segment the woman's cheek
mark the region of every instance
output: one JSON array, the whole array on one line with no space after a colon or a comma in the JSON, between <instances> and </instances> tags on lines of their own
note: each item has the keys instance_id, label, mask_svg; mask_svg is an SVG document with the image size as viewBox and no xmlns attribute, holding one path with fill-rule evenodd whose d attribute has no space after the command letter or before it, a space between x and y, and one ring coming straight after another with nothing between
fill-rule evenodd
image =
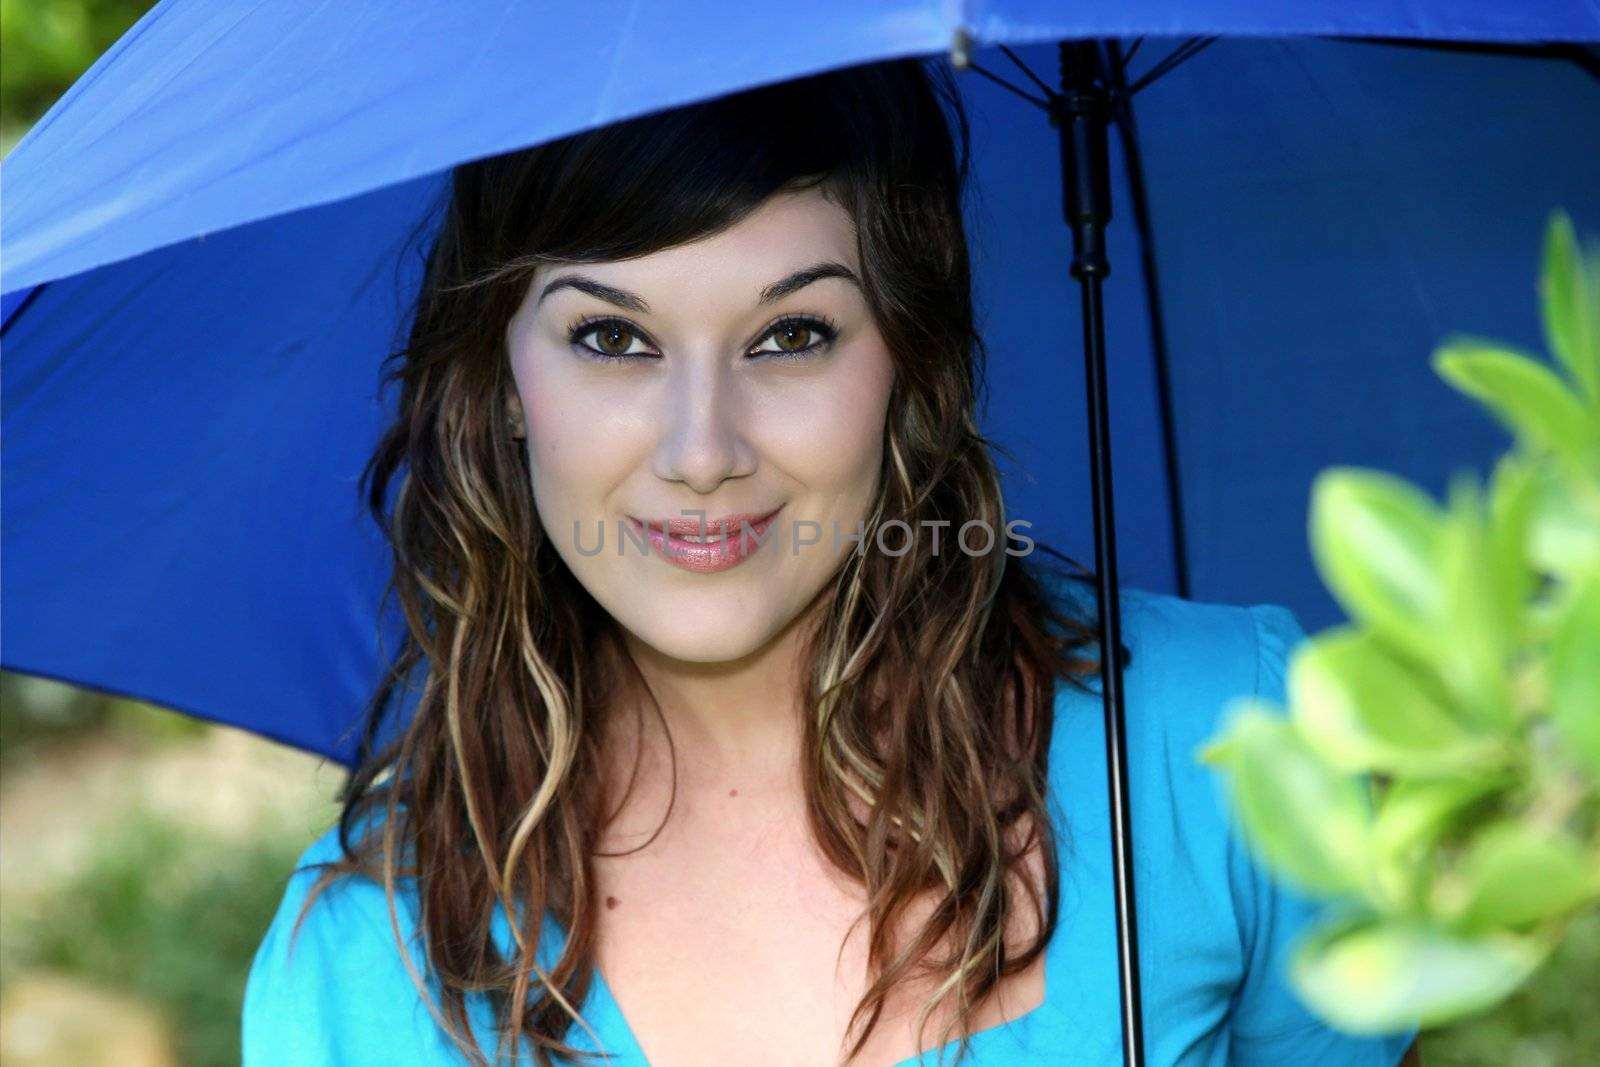
<instances>
[{"instance_id":1,"label":"woman's cheek","mask_svg":"<svg viewBox=\"0 0 1600 1067\"><path fill-rule=\"evenodd\" d=\"M539 350L530 354L525 377L524 409L529 413L529 440L541 466L553 472L582 454L578 447L588 434L599 428L592 424L605 411L578 375L563 371L559 355Z\"/></svg>"},{"instance_id":2,"label":"woman's cheek","mask_svg":"<svg viewBox=\"0 0 1600 1067\"><path fill-rule=\"evenodd\" d=\"M797 448L810 458L813 484L851 487L875 477L880 465L891 378L886 351L859 348L849 354L853 361L841 370L849 371L821 380L818 394L805 398L802 409L787 423L797 431L792 435Z\"/></svg>"},{"instance_id":3,"label":"woman's cheek","mask_svg":"<svg viewBox=\"0 0 1600 1067\"><path fill-rule=\"evenodd\" d=\"M620 387L615 383L587 381L579 374L533 390L529 428L530 452L536 495L546 497L551 512L559 512L567 529L575 518L591 530L594 522L612 523L617 490L637 477L642 466L647 470L650 429L657 421L649 409L649 399L639 389Z\"/></svg>"}]
</instances>

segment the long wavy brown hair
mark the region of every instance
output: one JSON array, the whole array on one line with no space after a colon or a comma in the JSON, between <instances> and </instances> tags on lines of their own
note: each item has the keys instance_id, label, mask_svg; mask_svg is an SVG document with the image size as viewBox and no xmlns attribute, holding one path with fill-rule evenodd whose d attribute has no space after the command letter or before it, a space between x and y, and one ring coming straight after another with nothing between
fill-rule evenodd
<instances>
[{"instance_id":1,"label":"long wavy brown hair","mask_svg":"<svg viewBox=\"0 0 1600 1067\"><path fill-rule=\"evenodd\" d=\"M1003 535L989 554L936 550L925 536L899 557L869 549L879 524L984 521L997 532L1007 523L990 445L976 428L985 353L974 327L969 260L961 209L968 159L968 125L948 69L910 58L826 73L646 116L456 168L404 342L384 378L400 387L398 414L369 461L362 489L394 552L392 584L408 633L368 710L360 763L343 792L342 861L324 868L317 892L344 875L366 875L395 893L415 893L427 973L412 973L436 1018L474 1064L487 1061L467 1008L473 997L488 998L499 1056L530 1051L540 1067L582 1053L566 1042L593 980L598 906L590 862L616 799L608 793L598 727L631 668L613 621L575 579L536 516L523 449L504 413L510 374L504 331L540 263L622 260L719 233L778 191L818 186L854 218L868 303L896 364L876 505L860 550L841 561L804 650L804 784L809 826L830 862L866 888L870 985L851 1018L853 1060L900 982L932 973L936 979L916 1021L920 1035L937 1008L952 1011L940 1048L959 1033L964 1058L973 1014L1004 977L1028 969L1057 927L1059 847L1046 803L1054 684L1099 673L1095 631L1049 594L1018 539ZM1025 902L1037 917L1037 934L1022 952L1006 942L1006 920ZM552 966L538 950L546 915L565 933ZM936 901L913 937L897 938L913 900ZM407 678L423 679L410 714L396 717L394 699ZM1025 854L1042 849L1044 885L1023 876Z\"/></svg>"}]
</instances>

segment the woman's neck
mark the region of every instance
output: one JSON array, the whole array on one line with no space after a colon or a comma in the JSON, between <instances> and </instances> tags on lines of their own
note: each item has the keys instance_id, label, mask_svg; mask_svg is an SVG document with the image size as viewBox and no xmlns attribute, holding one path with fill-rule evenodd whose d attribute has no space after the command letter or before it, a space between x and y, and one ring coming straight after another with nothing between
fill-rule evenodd
<instances>
[{"instance_id":1,"label":"woman's neck","mask_svg":"<svg viewBox=\"0 0 1600 1067\"><path fill-rule=\"evenodd\" d=\"M717 788L735 779L759 788L788 786L798 781L800 740L803 727L800 664L803 639L816 620L815 609L803 613L764 646L737 660L715 663L693 663L666 656L625 632L622 640L662 713L657 720L649 696L632 687L641 725L646 754L665 745L662 723L670 732L679 786Z\"/></svg>"}]
</instances>

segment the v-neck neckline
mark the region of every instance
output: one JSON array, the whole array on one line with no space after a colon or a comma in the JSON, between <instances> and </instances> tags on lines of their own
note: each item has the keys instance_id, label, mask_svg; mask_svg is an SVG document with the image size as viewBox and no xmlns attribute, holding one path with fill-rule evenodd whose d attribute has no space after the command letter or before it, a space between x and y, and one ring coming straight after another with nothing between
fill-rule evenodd
<instances>
[{"instance_id":1,"label":"v-neck neckline","mask_svg":"<svg viewBox=\"0 0 1600 1067\"><path fill-rule=\"evenodd\" d=\"M1044 996L1040 1003L1022 1015L976 1031L968 1037L974 1053L981 1053L981 1048L1008 1031L1012 1037L1021 1036L1025 1042L1024 1047L1031 1047L1033 1035L1042 1017L1051 1007L1050 995L1056 980L1055 947L1062 938L1053 935L1044 952ZM609 1043L603 1044L607 1051L636 1057L639 1063L649 1067L651 1061L600 970L596 964L592 991L600 996L613 1024L611 1028L626 1043L622 1049L612 1049ZM942 1050L947 1056L953 1055L961 1040L958 1036L942 1046L934 1046L892 1064L887 1067L926 1067L930 1057L937 1059Z\"/></svg>"},{"instance_id":2,"label":"v-neck neckline","mask_svg":"<svg viewBox=\"0 0 1600 1067\"><path fill-rule=\"evenodd\" d=\"M1038 1005L1021 1015L974 1032L968 1038L974 1053L981 1054L981 1049L1004 1035L1023 1038L1025 1048L1032 1048L1034 1036L1044 1017L1052 1011L1052 994L1064 976L1058 974L1058 957L1063 939L1059 924L1044 948L1043 998ZM649 1067L651 1062L596 961L593 970L592 994L598 994L617 1034L625 1045L623 1049L612 1049L606 1044L606 1050L636 1057L639 1063ZM1054 787L1055 748L1061 743L1062 732L1059 728L1063 693L1059 678L1052 693L1052 713L1055 717L1046 775L1045 808L1058 842L1065 839L1065 832L1056 814L1056 791ZM887 1067L924 1067L941 1053L953 1055L962 1038L957 1037L944 1044L920 1051ZM1057 859L1058 869L1062 866L1058 847ZM597 1035L605 1028L596 1026Z\"/></svg>"}]
</instances>

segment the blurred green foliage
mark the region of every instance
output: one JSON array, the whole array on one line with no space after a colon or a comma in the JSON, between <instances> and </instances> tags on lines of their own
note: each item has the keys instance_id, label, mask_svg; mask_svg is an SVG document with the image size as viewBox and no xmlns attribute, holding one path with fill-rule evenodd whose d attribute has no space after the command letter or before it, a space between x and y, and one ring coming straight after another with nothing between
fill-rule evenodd
<instances>
[{"instance_id":1,"label":"blurred green foliage","mask_svg":"<svg viewBox=\"0 0 1600 1067\"><path fill-rule=\"evenodd\" d=\"M0 141L6 151L74 81L154 3L147 0L0 0Z\"/></svg>"},{"instance_id":2,"label":"blurred green foliage","mask_svg":"<svg viewBox=\"0 0 1600 1067\"><path fill-rule=\"evenodd\" d=\"M180 1062L191 1067L223 1067L240 1062L239 1019L245 979L256 947L281 897L285 879L305 841L300 838L233 843L156 815L136 811L116 832L105 834L89 867L55 892L27 922L8 924L13 933L0 952L0 982L37 967L129 992L160 1009L173 1026Z\"/></svg>"},{"instance_id":3,"label":"blurred green foliage","mask_svg":"<svg viewBox=\"0 0 1600 1067\"><path fill-rule=\"evenodd\" d=\"M201 736L208 727L199 720L177 714L153 714L151 705L46 679L0 671L0 768L29 759L35 752L88 735L110 731L134 744Z\"/></svg>"},{"instance_id":4,"label":"blurred green foliage","mask_svg":"<svg viewBox=\"0 0 1600 1067\"><path fill-rule=\"evenodd\" d=\"M1582 919L1600 912L1600 318L1600 241L1581 248L1569 215L1558 210L1547 221L1539 288L1550 361L1486 339L1454 335L1433 354L1436 373L1483 405L1514 434L1514 448L1497 462L1487 487L1463 469L1442 507L1407 482L1384 472L1341 467L1323 472L1313 484L1309 534L1319 573L1354 622L1309 638L1294 651L1287 676L1288 715L1254 697L1241 700L1202 757L1224 771L1245 836L1278 877L1328 901L1327 917L1297 948L1289 974L1302 1000L1331 1025L1359 1033L1452 1023L1500 1004L1518 992Z\"/></svg>"},{"instance_id":5,"label":"blurred green foliage","mask_svg":"<svg viewBox=\"0 0 1600 1067\"><path fill-rule=\"evenodd\" d=\"M1568 928L1564 942L1532 980L1490 1013L1445 1028L1426 1031L1421 1045L1427 1067L1486 1067L1490 1065L1515 1065L1519 1067L1560 1067L1600 1063L1600 1014L1592 1007L1600 977L1600 911L1582 916Z\"/></svg>"}]
</instances>

